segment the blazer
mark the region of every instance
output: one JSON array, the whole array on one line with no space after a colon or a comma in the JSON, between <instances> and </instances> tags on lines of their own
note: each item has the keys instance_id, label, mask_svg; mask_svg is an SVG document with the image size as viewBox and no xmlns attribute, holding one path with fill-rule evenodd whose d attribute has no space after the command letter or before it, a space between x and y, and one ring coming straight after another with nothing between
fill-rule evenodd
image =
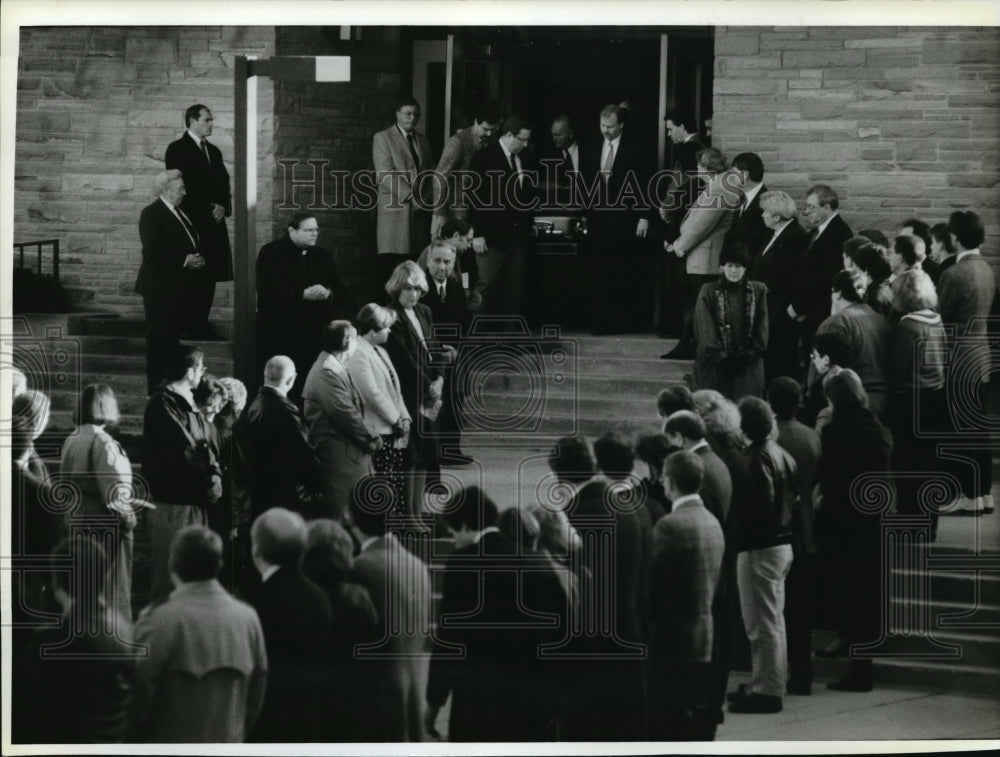
<instances>
[{"instance_id":1,"label":"blazer","mask_svg":"<svg viewBox=\"0 0 1000 757\"><path fill-rule=\"evenodd\" d=\"M438 284L425 269L430 291L422 297L422 303L430 309L433 323L437 325L460 326L463 330L467 328L471 320L471 313L467 307L465 292L459 280L451 275L446 281L446 298L443 303L437 288Z\"/></svg>"},{"instance_id":2,"label":"blazer","mask_svg":"<svg viewBox=\"0 0 1000 757\"><path fill-rule=\"evenodd\" d=\"M810 241L802 258L796 278L798 285L792 303L797 314L805 317L807 324L814 330L830 313L830 288L833 277L843 266L843 243L853 235L852 230L838 213L819 236L810 236Z\"/></svg>"},{"instance_id":3,"label":"blazer","mask_svg":"<svg viewBox=\"0 0 1000 757\"><path fill-rule=\"evenodd\" d=\"M759 253L771 238L773 232L763 223L763 213L760 206L760 197L769 190L766 185L762 185L750 203L741 214L738 208L733 211L733 219L726 236L726 242L739 242L745 245L754 260Z\"/></svg>"},{"instance_id":4,"label":"blazer","mask_svg":"<svg viewBox=\"0 0 1000 757\"><path fill-rule=\"evenodd\" d=\"M889 361L893 338L892 330L885 318L865 303L853 303L837 314L832 315L821 323L816 334L839 332L851 346L850 358L842 367L854 369L868 394L873 412L880 416L885 407L889 390Z\"/></svg>"},{"instance_id":5,"label":"blazer","mask_svg":"<svg viewBox=\"0 0 1000 757\"><path fill-rule=\"evenodd\" d=\"M212 218L211 203L221 205L225 210L225 217L232 216L232 200L229 174L225 166L221 151L212 143L207 143L210 162L206 160L199 146L186 131L180 138L169 145L165 155L165 168L180 170L184 178L186 194L180 206L192 220L201 235L201 249L206 261L206 270L218 281L228 281L233 279L231 248L225 219L217 222Z\"/></svg>"},{"instance_id":6,"label":"blazer","mask_svg":"<svg viewBox=\"0 0 1000 757\"><path fill-rule=\"evenodd\" d=\"M781 231L765 253L763 249L769 243L770 237L766 238L756 253L748 274L751 280L763 282L767 287L768 293L767 304L769 316L772 324L780 313L785 313L795 296L798 284L798 275L803 255L808 244L809 236L793 218Z\"/></svg>"},{"instance_id":7,"label":"blazer","mask_svg":"<svg viewBox=\"0 0 1000 757\"><path fill-rule=\"evenodd\" d=\"M428 643L431 637L432 611L431 581L427 566L416 556L407 550L393 534L386 534L365 547L355 560L351 579L367 589L377 611L379 639L374 646L357 650L357 659L363 670L372 671L369 680L381 690L379 701L383 709L382 718L386 728L380 738L391 742L422 741L424 737L423 720L428 677L429 653Z\"/></svg>"},{"instance_id":8,"label":"blazer","mask_svg":"<svg viewBox=\"0 0 1000 757\"><path fill-rule=\"evenodd\" d=\"M965 255L946 270L941 276L938 288L939 300L938 310L944 324L956 328L952 351L952 366L962 366L964 370L955 372L970 376L980 376L984 382L989 378L989 360L990 348L988 340L986 316L990 315L996 291L996 284L991 266L979 253Z\"/></svg>"},{"instance_id":9,"label":"blazer","mask_svg":"<svg viewBox=\"0 0 1000 757\"><path fill-rule=\"evenodd\" d=\"M142 247L142 258L134 289L138 294L155 298L182 297L184 288L201 273L183 267L186 257L199 251L196 243L199 238L196 232L194 242L182 222L169 208L162 199L157 199L140 212L139 230Z\"/></svg>"},{"instance_id":10,"label":"blazer","mask_svg":"<svg viewBox=\"0 0 1000 757\"><path fill-rule=\"evenodd\" d=\"M389 356L382 347L373 345L363 338L358 338L356 349L346 364L347 370L354 382L363 400L363 419L370 432L375 435L390 435L400 419L411 419L403 399L399 378Z\"/></svg>"},{"instance_id":11,"label":"blazer","mask_svg":"<svg viewBox=\"0 0 1000 757\"><path fill-rule=\"evenodd\" d=\"M526 176L521 182L511 179L513 172L499 141L478 151L472 158L471 167L480 177L480 183L473 193L474 203L471 210L470 219L477 236L484 236L489 247L504 249L527 243L532 229L533 211L524 208L535 198L531 180ZM521 162L522 172L531 172L536 169L526 151L522 150L518 157ZM509 186L511 196L507 191Z\"/></svg>"},{"instance_id":12,"label":"blazer","mask_svg":"<svg viewBox=\"0 0 1000 757\"><path fill-rule=\"evenodd\" d=\"M632 244L636 241L635 232L639 219L651 221L656 215L646 193L653 163L642 151L630 136L627 128L622 133L607 182L606 203L612 207L605 209L592 209L589 214L589 222L600 244L605 247L603 254L614 256L620 251L608 249L607 245L617 239ZM585 175L591 185L598 188L603 183L601 157L606 139L601 138L590 145L586 152L587 158L583 164L589 172ZM638 193L638 200L633 205L629 199L634 191Z\"/></svg>"},{"instance_id":13,"label":"blazer","mask_svg":"<svg viewBox=\"0 0 1000 757\"><path fill-rule=\"evenodd\" d=\"M705 508L716 517L721 527L725 528L730 512L730 508L733 497L733 484L730 471L720 456L713 451L710 445L706 444L694 451L701 459L704 465L704 473L703 480L699 495Z\"/></svg>"},{"instance_id":14,"label":"blazer","mask_svg":"<svg viewBox=\"0 0 1000 757\"><path fill-rule=\"evenodd\" d=\"M685 269L688 274L707 275L719 274L719 259L726 235L732 221L733 211L726 206L733 202L723 183L723 172L708 182L682 220L680 227L680 235L673 243L675 250L680 250L685 258Z\"/></svg>"},{"instance_id":15,"label":"blazer","mask_svg":"<svg viewBox=\"0 0 1000 757\"><path fill-rule=\"evenodd\" d=\"M428 182L418 182L417 170L428 170L434 165L432 149L426 136L414 130L414 136L421 159L421 166L415 165L407 141L394 123L388 128L375 134L373 140L372 153L378 188L377 225L377 245L378 253L410 254L413 228L414 192L428 209L434 200Z\"/></svg>"},{"instance_id":16,"label":"blazer","mask_svg":"<svg viewBox=\"0 0 1000 757\"><path fill-rule=\"evenodd\" d=\"M251 507L255 515L271 507L283 507L294 510L307 518L316 517L317 513L303 510L302 488L307 496L321 491L320 471L315 451L309 442L308 433L300 411L296 405L271 387L263 386L244 412L246 435L246 451L250 469Z\"/></svg>"},{"instance_id":17,"label":"blazer","mask_svg":"<svg viewBox=\"0 0 1000 757\"><path fill-rule=\"evenodd\" d=\"M656 523L653 534L652 595L653 632L650 655L653 669L670 668L678 664L710 662L712 654L714 630L712 608L721 573L725 544L722 527L699 499L683 502Z\"/></svg>"},{"instance_id":18,"label":"blazer","mask_svg":"<svg viewBox=\"0 0 1000 757\"><path fill-rule=\"evenodd\" d=\"M470 170L472 158L480 149L480 143L471 126L460 130L450 137L446 142L436 168L442 180L433 181L434 203L434 214L443 217L453 216L465 218L468 213L468 202L464 195L461 182L452 175L455 171L461 172Z\"/></svg>"}]
</instances>

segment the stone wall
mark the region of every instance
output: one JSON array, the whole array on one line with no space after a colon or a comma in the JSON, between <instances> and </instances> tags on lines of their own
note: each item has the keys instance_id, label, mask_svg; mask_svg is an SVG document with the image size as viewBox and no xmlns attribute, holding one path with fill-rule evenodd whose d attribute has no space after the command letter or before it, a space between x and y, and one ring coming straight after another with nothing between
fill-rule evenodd
<instances>
[{"instance_id":1,"label":"stone wall","mask_svg":"<svg viewBox=\"0 0 1000 757\"><path fill-rule=\"evenodd\" d=\"M232 67L235 54L266 56L274 54L274 27L34 27L22 29L19 51L15 167L14 242L60 238L63 282L95 291L93 306L130 314L141 314L141 300L132 290L140 259L138 214L152 199L153 178L162 169L165 147L183 132L183 110L198 101L213 109L215 125L212 141L220 147L232 175L234 90ZM272 111L274 87L264 79L258 87L259 177L273 175ZM264 179L259 186L258 236L270 234L272 186ZM231 306L232 284L219 285L215 316L225 316Z\"/></svg>"},{"instance_id":2,"label":"stone wall","mask_svg":"<svg viewBox=\"0 0 1000 757\"><path fill-rule=\"evenodd\" d=\"M719 27L716 31L713 142L731 156L748 149L757 152L765 162L767 186L789 192L801 205L808 185L818 182L829 184L839 193L843 215L855 230L874 227L891 234L904 218L915 215L931 223L946 221L953 209L972 209L981 215L988 229L984 253L1000 263L1000 30L992 28L752 27Z\"/></svg>"},{"instance_id":3,"label":"stone wall","mask_svg":"<svg viewBox=\"0 0 1000 757\"><path fill-rule=\"evenodd\" d=\"M372 168L372 136L393 123L395 102L402 90L401 63L409 48L403 42L400 27L363 27L360 41L340 41L338 27L277 27L276 46L278 55L345 55L351 58L351 81L344 83L279 82L275 84L275 111L274 235L284 233L287 218L299 209L315 210L321 230L318 244L333 253L339 271L353 297L351 308L385 294L371 289L376 253L376 210L347 210L351 195L338 197L328 173L333 170L354 172ZM290 183L293 179L301 185L297 189ZM324 187L315 189L313 179Z\"/></svg>"}]
</instances>

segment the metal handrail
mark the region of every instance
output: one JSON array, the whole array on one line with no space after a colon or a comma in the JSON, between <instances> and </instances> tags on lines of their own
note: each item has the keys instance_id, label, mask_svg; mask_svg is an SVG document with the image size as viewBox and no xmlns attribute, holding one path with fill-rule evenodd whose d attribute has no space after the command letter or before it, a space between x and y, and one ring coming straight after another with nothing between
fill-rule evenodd
<instances>
[{"instance_id":1,"label":"metal handrail","mask_svg":"<svg viewBox=\"0 0 1000 757\"><path fill-rule=\"evenodd\" d=\"M13 248L19 252L19 267L24 268L25 248L35 247L37 254L37 272L42 275L42 256L43 246L51 245L53 254L52 275L55 281L59 282L59 262L60 240L56 239L44 240L19 243L14 243Z\"/></svg>"}]
</instances>

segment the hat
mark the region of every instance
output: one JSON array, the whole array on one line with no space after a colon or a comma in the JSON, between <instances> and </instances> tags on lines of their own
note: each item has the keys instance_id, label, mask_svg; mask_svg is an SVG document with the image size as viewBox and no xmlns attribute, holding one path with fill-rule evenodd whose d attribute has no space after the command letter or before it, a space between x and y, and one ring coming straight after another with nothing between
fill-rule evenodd
<instances>
[{"instance_id":1,"label":"hat","mask_svg":"<svg viewBox=\"0 0 1000 757\"><path fill-rule=\"evenodd\" d=\"M749 268L751 263L751 257L745 245L737 242L727 243L723 248L720 255L720 266L731 263L743 266L745 268Z\"/></svg>"}]
</instances>

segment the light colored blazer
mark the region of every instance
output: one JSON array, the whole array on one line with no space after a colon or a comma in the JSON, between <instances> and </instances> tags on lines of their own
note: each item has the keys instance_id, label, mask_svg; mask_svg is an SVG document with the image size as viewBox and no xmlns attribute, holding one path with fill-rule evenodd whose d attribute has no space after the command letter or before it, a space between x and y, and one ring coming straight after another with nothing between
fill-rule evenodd
<instances>
[{"instance_id":1,"label":"light colored blazer","mask_svg":"<svg viewBox=\"0 0 1000 757\"><path fill-rule=\"evenodd\" d=\"M733 219L733 210L726 206L734 202L732 191L724 191L723 178L726 172L722 172L709 181L705 189L701 192L685 215L680 228L680 235L673 245L675 250L682 250L686 259L686 272L690 274L707 275L719 274L719 260L725 237Z\"/></svg>"},{"instance_id":2,"label":"light colored blazer","mask_svg":"<svg viewBox=\"0 0 1000 757\"><path fill-rule=\"evenodd\" d=\"M382 347L371 345L366 339L358 338L356 350L348 361L346 367L364 401L363 420L372 434L385 435L392 433L394 425L402 418L410 418L401 393L399 379L391 360Z\"/></svg>"},{"instance_id":3,"label":"light colored blazer","mask_svg":"<svg viewBox=\"0 0 1000 757\"><path fill-rule=\"evenodd\" d=\"M451 175L455 170L466 171L470 169L472 157L480 148L479 140L471 126L457 131L446 143L436 169L437 173L447 178L447 182L433 181L435 215L446 216L452 211L456 217L467 217L469 210L465 206L460 210L454 210L465 204L464 195L460 190L461 184Z\"/></svg>"},{"instance_id":4,"label":"light colored blazer","mask_svg":"<svg viewBox=\"0 0 1000 757\"><path fill-rule=\"evenodd\" d=\"M413 161L407 141L403 137L396 124L374 135L372 152L378 187L377 226L377 243L378 253L410 254L414 191L421 191L421 185L417 185L417 168ZM432 149L425 135L414 131L423 169L430 170L434 166ZM429 207L433 198L422 192L419 197L425 200L425 207Z\"/></svg>"}]
</instances>

